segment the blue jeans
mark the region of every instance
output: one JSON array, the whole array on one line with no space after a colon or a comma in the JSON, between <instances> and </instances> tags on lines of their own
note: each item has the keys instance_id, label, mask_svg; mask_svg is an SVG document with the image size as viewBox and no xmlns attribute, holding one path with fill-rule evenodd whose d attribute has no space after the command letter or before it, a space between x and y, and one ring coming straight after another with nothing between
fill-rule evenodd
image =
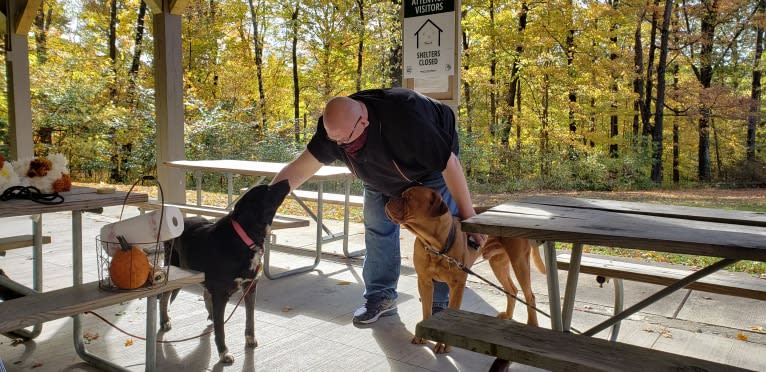
<instances>
[{"instance_id":1,"label":"blue jeans","mask_svg":"<svg viewBox=\"0 0 766 372\"><path fill-rule=\"evenodd\" d=\"M364 218L366 253L363 265L362 274L365 284L364 298L370 301L376 302L383 298L395 299L399 296L396 291L398 280L400 275L401 259L399 234L400 226L392 222L385 213L384 207L389 198L382 193L365 188L364 195ZM457 207L440 172L435 172L425 179L421 181L421 185L431 188L439 192L453 215L457 215ZM434 281L434 288L433 307L447 307L449 295L449 289L446 283Z\"/></svg>"}]
</instances>

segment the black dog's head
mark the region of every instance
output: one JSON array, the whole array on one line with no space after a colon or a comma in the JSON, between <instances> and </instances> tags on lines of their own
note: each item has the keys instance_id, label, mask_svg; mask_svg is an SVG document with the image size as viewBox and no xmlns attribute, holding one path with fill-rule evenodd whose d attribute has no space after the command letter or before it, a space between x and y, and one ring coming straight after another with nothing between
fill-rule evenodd
<instances>
[{"instance_id":1,"label":"black dog's head","mask_svg":"<svg viewBox=\"0 0 766 372\"><path fill-rule=\"evenodd\" d=\"M265 239L268 233L269 227L273 220L277 210L291 189L287 180L284 180L272 185L260 185L255 187L242 196L236 204L230 216L242 226L258 247L262 247Z\"/></svg>"}]
</instances>

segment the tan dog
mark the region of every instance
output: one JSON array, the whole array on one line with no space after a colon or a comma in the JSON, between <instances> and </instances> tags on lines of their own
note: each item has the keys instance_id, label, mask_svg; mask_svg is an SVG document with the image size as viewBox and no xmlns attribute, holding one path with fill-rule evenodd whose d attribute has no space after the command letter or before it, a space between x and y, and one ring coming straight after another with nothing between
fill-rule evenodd
<instances>
[{"instance_id":1,"label":"tan dog","mask_svg":"<svg viewBox=\"0 0 766 372\"><path fill-rule=\"evenodd\" d=\"M460 309L468 274L449 261L448 257L470 268L481 253L476 249L469 247L466 233L462 232L458 218L452 215L438 192L426 187L417 186L406 189L401 198L391 198L385 208L387 214L392 221L406 228L416 236L413 258L414 266L418 276L418 287L424 320L432 316L433 288L433 279L445 283L449 286L449 308ZM505 289L515 295L518 291L510 279L509 268L513 266L529 306L535 306L534 296L531 290L529 257L531 252L535 252L535 265L544 272L544 266L539 256L526 239L513 239L490 237L484 250L494 273ZM505 311L498 316L505 319L512 317L516 300L508 295L508 303ZM449 351L449 347L438 342L433 349L435 353L444 353ZM537 326L536 312L530 308L528 322ZM422 338L415 336L411 343L420 344L426 343ZM441 256L432 252L441 252Z\"/></svg>"}]
</instances>

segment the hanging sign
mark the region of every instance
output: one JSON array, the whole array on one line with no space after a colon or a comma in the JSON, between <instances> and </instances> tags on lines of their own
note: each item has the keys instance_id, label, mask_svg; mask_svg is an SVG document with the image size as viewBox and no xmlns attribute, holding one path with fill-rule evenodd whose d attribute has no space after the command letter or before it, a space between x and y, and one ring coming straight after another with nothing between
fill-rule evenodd
<instances>
[{"instance_id":1,"label":"hanging sign","mask_svg":"<svg viewBox=\"0 0 766 372\"><path fill-rule=\"evenodd\" d=\"M404 0L403 38L404 56L404 78L408 79L413 78L418 79L441 80L455 74L455 0Z\"/></svg>"}]
</instances>

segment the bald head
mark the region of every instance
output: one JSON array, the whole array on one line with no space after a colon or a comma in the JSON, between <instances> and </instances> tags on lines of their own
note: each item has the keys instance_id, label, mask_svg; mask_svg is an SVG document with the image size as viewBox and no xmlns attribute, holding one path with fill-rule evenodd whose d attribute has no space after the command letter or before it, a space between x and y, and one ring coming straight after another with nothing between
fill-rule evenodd
<instances>
[{"instance_id":1,"label":"bald head","mask_svg":"<svg viewBox=\"0 0 766 372\"><path fill-rule=\"evenodd\" d=\"M364 115L364 111L363 106L360 102L348 97L341 96L333 98L326 104L323 115L323 122L329 138L336 141L346 141L349 137L353 137L354 128Z\"/></svg>"}]
</instances>

